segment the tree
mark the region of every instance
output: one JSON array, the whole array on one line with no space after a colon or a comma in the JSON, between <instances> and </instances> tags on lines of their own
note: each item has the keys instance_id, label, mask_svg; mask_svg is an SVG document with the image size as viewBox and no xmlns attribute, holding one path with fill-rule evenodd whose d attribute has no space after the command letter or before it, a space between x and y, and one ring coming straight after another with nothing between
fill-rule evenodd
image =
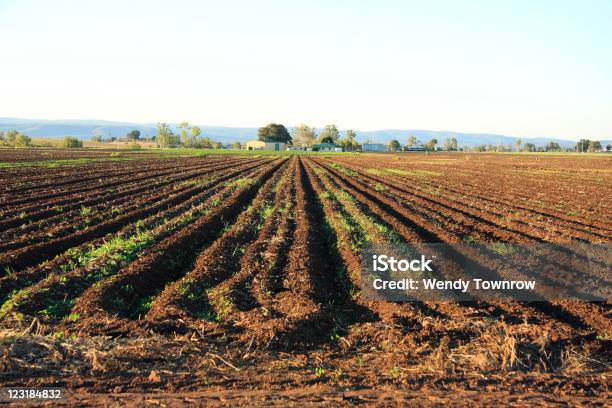
<instances>
[{"instance_id":1,"label":"tree","mask_svg":"<svg viewBox=\"0 0 612 408\"><path fill-rule=\"evenodd\" d=\"M198 146L198 141L201 134L201 129L197 126L193 126L188 123L190 122L181 122L178 126L179 129L181 129L180 134L180 144L185 147L194 147Z\"/></svg>"},{"instance_id":2,"label":"tree","mask_svg":"<svg viewBox=\"0 0 612 408\"><path fill-rule=\"evenodd\" d=\"M438 140L434 138L433 138L426 142L425 145L426 149L430 151L435 151L436 146L438 142Z\"/></svg>"},{"instance_id":3,"label":"tree","mask_svg":"<svg viewBox=\"0 0 612 408\"><path fill-rule=\"evenodd\" d=\"M319 138L319 143L325 143L334 144L334 141L332 137L328 135L329 136L324 136Z\"/></svg>"},{"instance_id":4,"label":"tree","mask_svg":"<svg viewBox=\"0 0 612 408\"><path fill-rule=\"evenodd\" d=\"M267 125L258 129L258 140L265 142L271 142L290 143L292 140L291 136L283 124L271 123Z\"/></svg>"},{"instance_id":5,"label":"tree","mask_svg":"<svg viewBox=\"0 0 612 408\"><path fill-rule=\"evenodd\" d=\"M135 141L140 140L141 132L138 130L132 130L126 134L126 140L129 141Z\"/></svg>"},{"instance_id":6,"label":"tree","mask_svg":"<svg viewBox=\"0 0 612 408\"><path fill-rule=\"evenodd\" d=\"M519 152L521 147L522 141L520 138L517 138L514 143L516 151L517 152Z\"/></svg>"},{"instance_id":7,"label":"tree","mask_svg":"<svg viewBox=\"0 0 612 408\"><path fill-rule=\"evenodd\" d=\"M360 150L361 146L359 144L356 140L356 132L353 130L347 130L345 134L345 137L340 141L340 145L343 147L344 151L355 151Z\"/></svg>"},{"instance_id":8,"label":"tree","mask_svg":"<svg viewBox=\"0 0 612 408\"><path fill-rule=\"evenodd\" d=\"M7 130L5 137L8 144L14 146L16 137L19 133L18 131L14 130L9 130L8 132Z\"/></svg>"},{"instance_id":9,"label":"tree","mask_svg":"<svg viewBox=\"0 0 612 408\"><path fill-rule=\"evenodd\" d=\"M242 149L242 144L240 142L236 141L237 142L234 142L232 146L234 148L232 149L236 149L238 150Z\"/></svg>"},{"instance_id":10,"label":"tree","mask_svg":"<svg viewBox=\"0 0 612 408\"><path fill-rule=\"evenodd\" d=\"M4 141L4 132L2 131L0 131L0 142L3 141Z\"/></svg>"},{"instance_id":11,"label":"tree","mask_svg":"<svg viewBox=\"0 0 612 408\"><path fill-rule=\"evenodd\" d=\"M310 127L305 124L301 124L293 130L293 144L297 146L304 147L311 147L316 141L316 132L315 128Z\"/></svg>"},{"instance_id":12,"label":"tree","mask_svg":"<svg viewBox=\"0 0 612 408\"><path fill-rule=\"evenodd\" d=\"M190 124L187 122L181 122L178 126L179 129L181 129L180 134L180 139L181 143L184 147L188 147L190 145L189 134L188 136L188 131L190 128Z\"/></svg>"},{"instance_id":13,"label":"tree","mask_svg":"<svg viewBox=\"0 0 612 408\"><path fill-rule=\"evenodd\" d=\"M602 148L601 143L598 141L590 141L588 148L588 151L591 152L596 152L601 150Z\"/></svg>"},{"instance_id":14,"label":"tree","mask_svg":"<svg viewBox=\"0 0 612 408\"><path fill-rule=\"evenodd\" d=\"M458 149L458 143L456 138L452 138L450 139L446 138L444 142L444 149L447 151L457 151Z\"/></svg>"},{"instance_id":15,"label":"tree","mask_svg":"<svg viewBox=\"0 0 612 408\"><path fill-rule=\"evenodd\" d=\"M157 132L156 141L158 146L164 148L171 146L174 138L174 135L168 124L164 123L158 123L157 128Z\"/></svg>"},{"instance_id":16,"label":"tree","mask_svg":"<svg viewBox=\"0 0 612 408\"><path fill-rule=\"evenodd\" d=\"M389 151L398 151L401 147L400 143L396 140L391 140L388 144L387 148L388 148Z\"/></svg>"},{"instance_id":17,"label":"tree","mask_svg":"<svg viewBox=\"0 0 612 408\"><path fill-rule=\"evenodd\" d=\"M340 134L336 126L334 125L326 125L324 129L321 132L319 136L319 141L322 143L333 143L335 144L338 140L340 136ZM323 142L324 137L327 140L331 139L331 142Z\"/></svg>"},{"instance_id":18,"label":"tree","mask_svg":"<svg viewBox=\"0 0 612 408\"><path fill-rule=\"evenodd\" d=\"M561 148L559 144L555 142L551 141L545 147L545 151L549 151L554 152L561 151Z\"/></svg>"},{"instance_id":19,"label":"tree","mask_svg":"<svg viewBox=\"0 0 612 408\"><path fill-rule=\"evenodd\" d=\"M347 140L355 141L356 139L356 135L357 135L355 131L351 129L347 129L349 130L346 130L345 137Z\"/></svg>"},{"instance_id":20,"label":"tree","mask_svg":"<svg viewBox=\"0 0 612 408\"><path fill-rule=\"evenodd\" d=\"M417 141L416 137L413 136L409 136L407 141L407 145L405 146L412 147L413 147L417 145Z\"/></svg>"},{"instance_id":21,"label":"tree","mask_svg":"<svg viewBox=\"0 0 612 408\"><path fill-rule=\"evenodd\" d=\"M62 147L67 148L81 148L83 145L82 141L74 137L69 136L65 136L63 140Z\"/></svg>"},{"instance_id":22,"label":"tree","mask_svg":"<svg viewBox=\"0 0 612 408\"><path fill-rule=\"evenodd\" d=\"M200 127L196 126L192 126L191 129L190 145L192 146L196 146L198 142L199 138L201 134L201 130Z\"/></svg>"},{"instance_id":23,"label":"tree","mask_svg":"<svg viewBox=\"0 0 612 408\"><path fill-rule=\"evenodd\" d=\"M449 138L446 138L443 143L443 147L445 151L451 151L450 140Z\"/></svg>"},{"instance_id":24,"label":"tree","mask_svg":"<svg viewBox=\"0 0 612 408\"><path fill-rule=\"evenodd\" d=\"M586 152L588 149L591 142L590 140L586 139L580 139L577 143L575 147L575 150L578 152Z\"/></svg>"},{"instance_id":25,"label":"tree","mask_svg":"<svg viewBox=\"0 0 612 408\"><path fill-rule=\"evenodd\" d=\"M98 134L94 134L96 135L91 136L90 140L94 142L102 142L102 136Z\"/></svg>"},{"instance_id":26,"label":"tree","mask_svg":"<svg viewBox=\"0 0 612 408\"><path fill-rule=\"evenodd\" d=\"M213 146L213 142L207 137L204 137L204 138L198 140L195 146L195 147L200 148L207 149L211 149L215 146Z\"/></svg>"},{"instance_id":27,"label":"tree","mask_svg":"<svg viewBox=\"0 0 612 408\"><path fill-rule=\"evenodd\" d=\"M536 151L536 147L534 144L530 143L525 143L523 147L523 151L528 152L534 152Z\"/></svg>"},{"instance_id":28,"label":"tree","mask_svg":"<svg viewBox=\"0 0 612 408\"><path fill-rule=\"evenodd\" d=\"M15 147L26 147L30 146L31 142L31 138L30 137L20 133L18 133L15 138L15 139L14 143Z\"/></svg>"}]
</instances>

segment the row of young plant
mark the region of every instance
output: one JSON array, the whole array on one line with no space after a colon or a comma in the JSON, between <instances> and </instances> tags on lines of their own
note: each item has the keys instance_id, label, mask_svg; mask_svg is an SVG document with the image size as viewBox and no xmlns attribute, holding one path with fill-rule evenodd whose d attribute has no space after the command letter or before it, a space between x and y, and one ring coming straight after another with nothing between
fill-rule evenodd
<instances>
[{"instance_id":1,"label":"row of young plant","mask_svg":"<svg viewBox=\"0 0 612 408\"><path fill-rule=\"evenodd\" d=\"M95 285L119 271L135 259L153 244L191 223L195 219L204 215L217 206L235 190L250 181L247 174L229 180L193 197L184 203L159 214L155 214L128 225L117 234L92 245L85 245L69 249L66 253L67 259L53 272L36 285L26 287L20 290L14 290L0 309L0 316L4 316L17 310L16 318L26 312L47 321L54 321L68 316L76 297L91 285ZM146 299L139 308L140 313L146 311ZM30 310L37 305L42 307L38 310ZM76 315L70 315L73 321ZM71 296L67 297L68 292Z\"/></svg>"}]
</instances>

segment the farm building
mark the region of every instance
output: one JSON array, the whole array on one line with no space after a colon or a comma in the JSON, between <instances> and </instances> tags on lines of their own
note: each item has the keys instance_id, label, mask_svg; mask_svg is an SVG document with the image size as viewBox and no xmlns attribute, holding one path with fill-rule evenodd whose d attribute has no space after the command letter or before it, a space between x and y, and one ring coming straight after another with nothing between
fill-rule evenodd
<instances>
[{"instance_id":1,"label":"farm building","mask_svg":"<svg viewBox=\"0 0 612 408\"><path fill-rule=\"evenodd\" d=\"M246 142L245 147L246 150L263 150L282 151L286 150L286 143L278 142L266 142L255 140Z\"/></svg>"},{"instance_id":2,"label":"farm building","mask_svg":"<svg viewBox=\"0 0 612 408\"><path fill-rule=\"evenodd\" d=\"M331 143L318 143L320 144L316 144L313 146L313 150L320 151L339 152L343 151L341 147L335 144Z\"/></svg>"},{"instance_id":3,"label":"farm building","mask_svg":"<svg viewBox=\"0 0 612 408\"><path fill-rule=\"evenodd\" d=\"M384 144L376 143L366 143L362 145L362 151L386 151L387 149L385 145Z\"/></svg>"},{"instance_id":4,"label":"farm building","mask_svg":"<svg viewBox=\"0 0 612 408\"><path fill-rule=\"evenodd\" d=\"M425 147L421 146L404 146L403 151L409 151L413 152L417 151L418 152L422 152L426 151Z\"/></svg>"}]
</instances>

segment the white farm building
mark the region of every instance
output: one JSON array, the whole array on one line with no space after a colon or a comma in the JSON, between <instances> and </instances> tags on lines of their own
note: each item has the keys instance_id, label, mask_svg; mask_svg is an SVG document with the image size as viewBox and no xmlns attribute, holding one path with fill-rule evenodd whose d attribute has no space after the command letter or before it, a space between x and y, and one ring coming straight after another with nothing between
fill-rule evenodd
<instances>
[{"instance_id":1,"label":"white farm building","mask_svg":"<svg viewBox=\"0 0 612 408\"><path fill-rule=\"evenodd\" d=\"M245 147L246 150L262 150L281 151L285 151L287 147L286 143L278 142L266 142L260 141L254 140L256 141L250 141L246 142Z\"/></svg>"},{"instance_id":2,"label":"white farm building","mask_svg":"<svg viewBox=\"0 0 612 408\"><path fill-rule=\"evenodd\" d=\"M385 145L380 143L366 143L362 145L362 151L386 151L387 149Z\"/></svg>"}]
</instances>

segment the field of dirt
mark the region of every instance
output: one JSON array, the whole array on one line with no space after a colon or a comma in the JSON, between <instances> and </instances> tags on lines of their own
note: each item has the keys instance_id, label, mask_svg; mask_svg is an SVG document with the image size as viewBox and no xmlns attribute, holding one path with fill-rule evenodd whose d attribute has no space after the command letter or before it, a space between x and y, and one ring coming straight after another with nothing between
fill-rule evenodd
<instances>
[{"instance_id":1,"label":"field of dirt","mask_svg":"<svg viewBox=\"0 0 612 408\"><path fill-rule=\"evenodd\" d=\"M366 300L360 293L360 251L365 245L384 243L612 243L612 157L581 155L476 154L364 154L348 155L156 157L152 154L126 153L122 160L103 150L34 151L2 149L0 157L0 253L0 386L54 386L67 388L68 403L106 406L131 404L179 406L186 403L240 405L372 404L457 405L499 405L610 404L612 327L610 303L567 301L543 302L390 302ZM68 160L58 165L40 166L43 160Z\"/></svg>"}]
</instances>

